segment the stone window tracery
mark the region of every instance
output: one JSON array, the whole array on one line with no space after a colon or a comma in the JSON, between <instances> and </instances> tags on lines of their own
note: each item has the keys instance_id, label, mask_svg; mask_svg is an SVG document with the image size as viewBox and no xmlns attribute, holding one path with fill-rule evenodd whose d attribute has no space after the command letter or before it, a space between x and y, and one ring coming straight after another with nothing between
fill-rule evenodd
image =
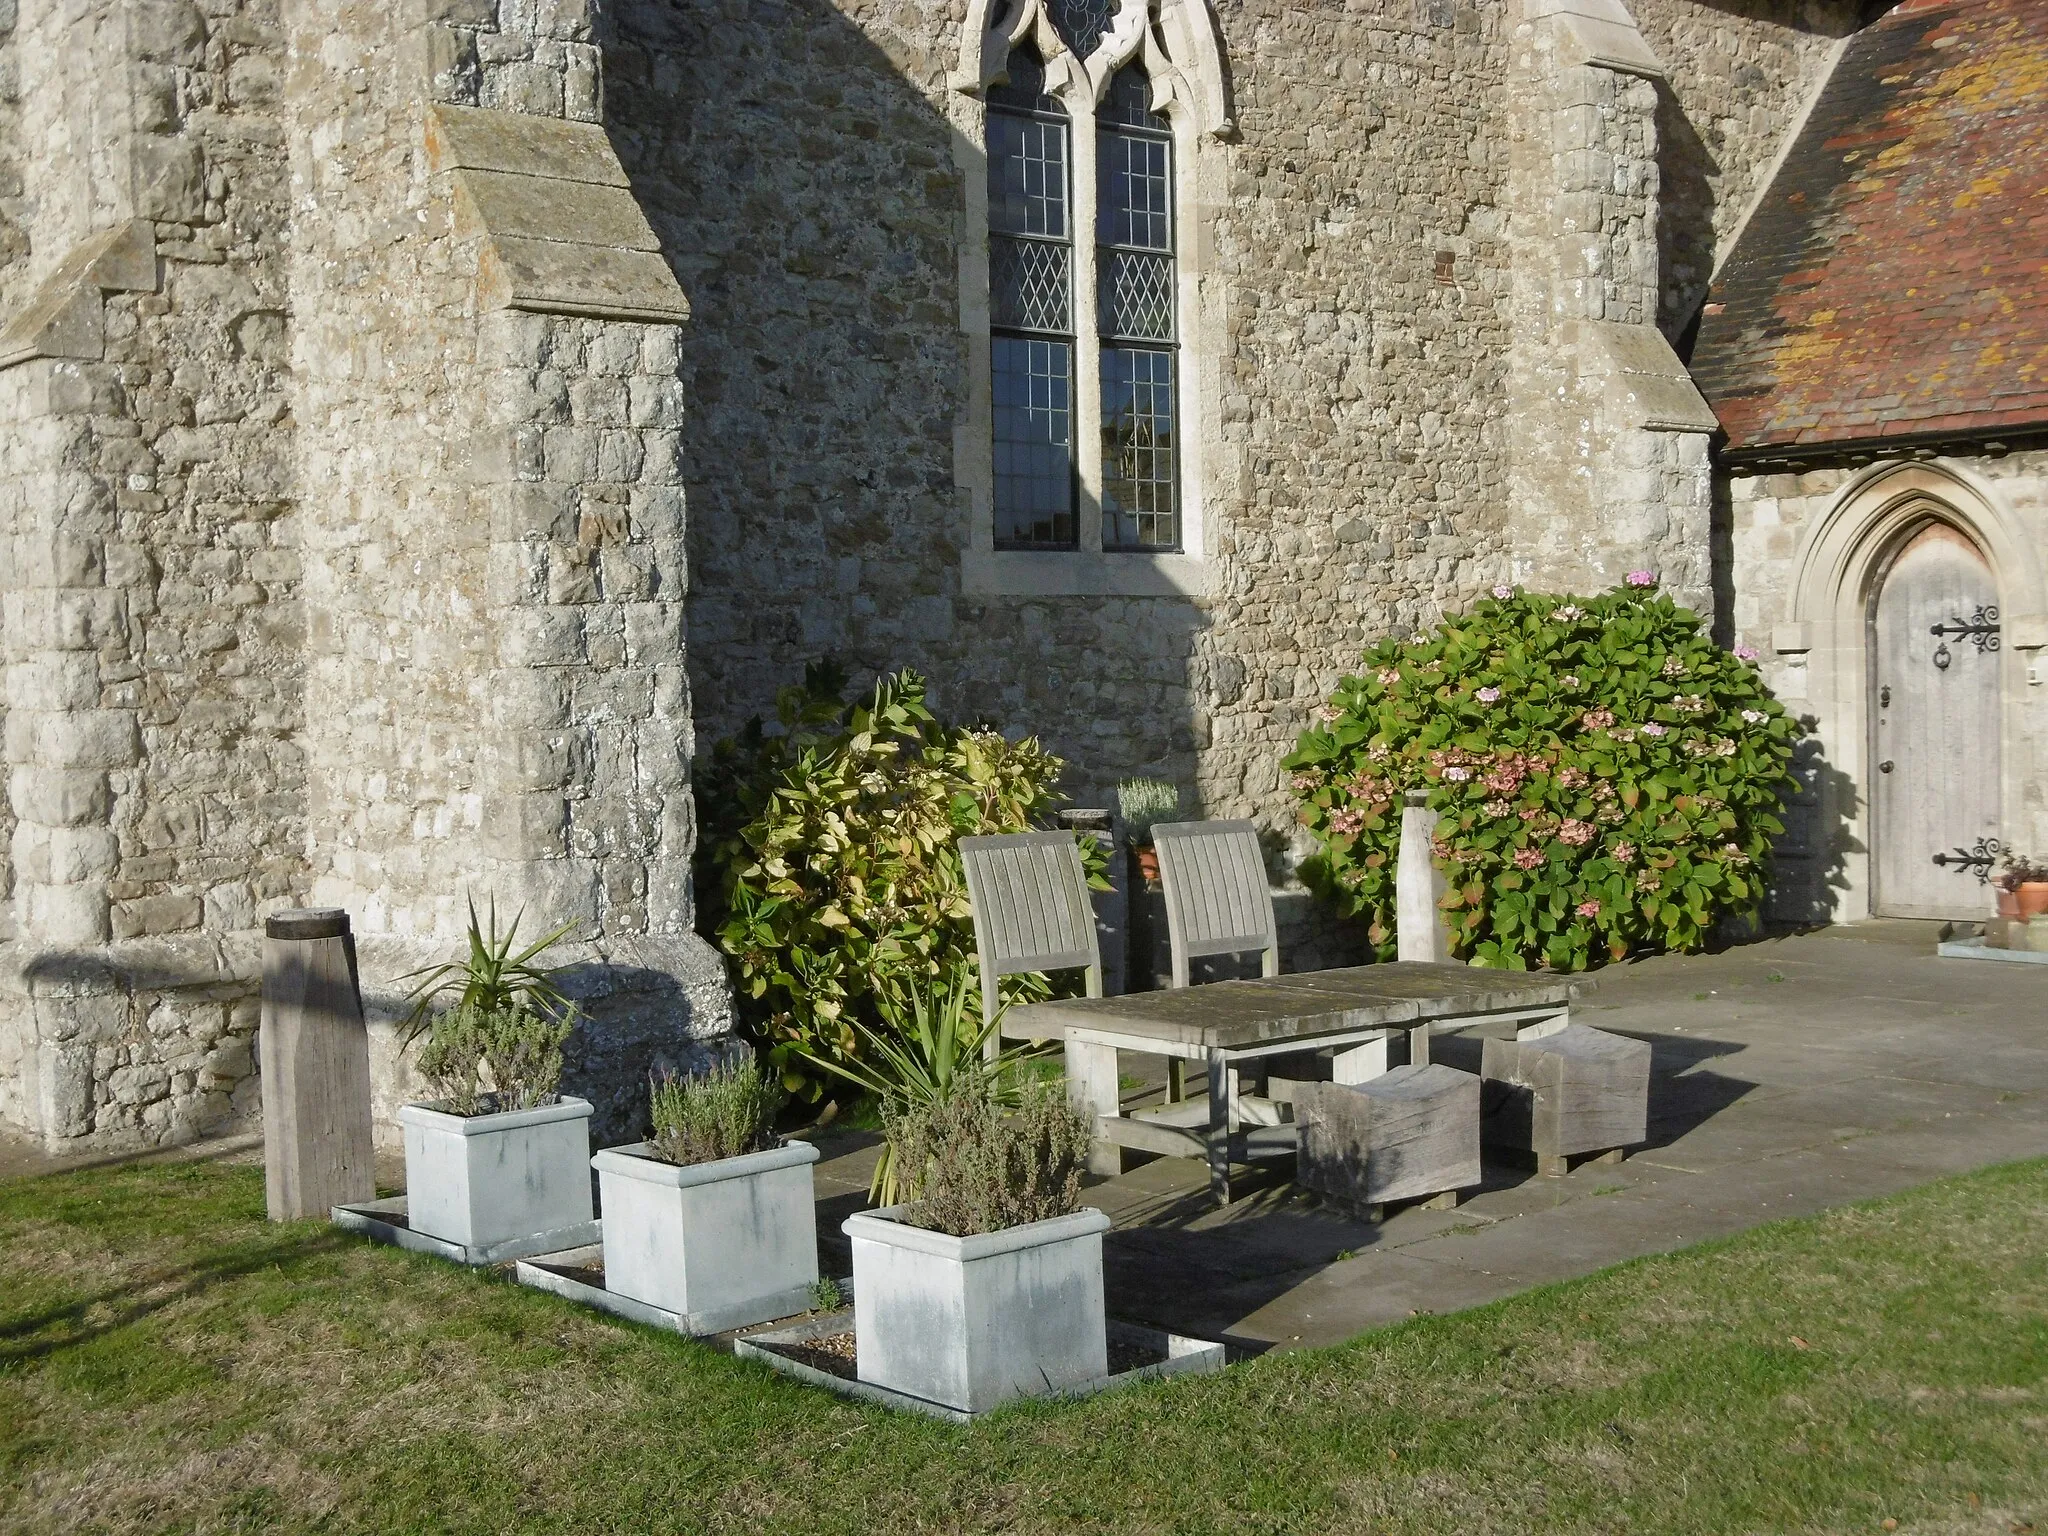
<instances>
[{"instance_id":1,"label":"stone window tracery","mask_svg":"<svg viewBox=\"0 0 2048 1536\"><path fill-rule=\"evenodd\" d=\"M1232 134L1212 17L1200 0L971 0L957 89L981 98L980 132L969 139L983 154L981 234L963 255L963 316L969 327L975 422L986 424L986 458L970 444L962 475L975 509L976 542L966 553L969 585L993 590L1091 592L1201 591L1202 530L1199 463L1189 455L1200 401L1202 314L1184 230L1196 206L1191 185L1198 142Z\"/></svg>"}]
</instances>

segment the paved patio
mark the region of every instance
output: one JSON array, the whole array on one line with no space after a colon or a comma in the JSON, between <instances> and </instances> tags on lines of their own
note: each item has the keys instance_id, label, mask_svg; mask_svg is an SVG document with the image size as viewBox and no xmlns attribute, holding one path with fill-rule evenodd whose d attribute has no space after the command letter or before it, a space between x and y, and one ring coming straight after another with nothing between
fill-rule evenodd
<instances>
[{"instance_id":1,"label":"paved patio","mask_svg":"<svg viewBox=\"0 0 2048 1536\"><path fill-rule=\"evenodd\" d=\"M1936 958L1937 924L1881 921L1762 942L1712 956L1660 957L1603 971L1577 1018L1649 1041L1655 1049L1649 1143L1619 1165L1584 1165L1558 1180L1488 1164L1488 1184L1454 1211L1404 1210L1379 1227L1328 1212L1272 1172L1239 1177L1244 1196L1222 1211L1208 1201L1205 1169L1193 1160L1154 1160L1092 1187L1087 1197L1117 1222L1106 1246L1110 1311L1252 1350L1334 1342L1419 1312L1448 1312L1623 1261L2001 1161L2048 1154L2048 968ZM875 1137L845 1133L821 1141L819 1226L829 1270L845 1273L844 1216L863 1205ZM121 1159L57 1163L0 1140L0 1178ZM260 1161L260 1139L244 1137L160 1155ZM1476 1069L1477 1041L1438 1040L1436 1058ZM400 1183L403 1165L380 1157L380 1175Z\"/></svg>"},{"instance_id":2,"label":"paved patio","mask_svg":"<svg viewBox=\"0 0 2048 1536\"><path fill-rule=\"evenodd\" d=\"M1598 988L1574 1012L1580 1021L1650 1041L1654 1054L1649 1144L1618 1165L1583 1165L1561 1180L1488 1165L1489 1183L1454 1211L1404 1210L1379 1227L1331 1214L1275 1177L1220 1212L1207 1199L1205 1169L1193 1160L1157 1160L1095 1185L1087 1197L1117 1222L1106 1246L1110 1311L1248 1348L1330 1343L1418 1312L1446 1312L1775 1219L1886 1194L1947 1174L2048 1152L2048 968L1936 958L1937 923L1875 922L1766 941L1710 956L1664 956L1600 972ZM819 1172L821 1235L843 1256L837 1223L862 1204L873 1153L860 1137L827 1141ZM1477 1041L1439 1040L1435 1058L1476 1069Z\"/></svg>"}]
</instances>

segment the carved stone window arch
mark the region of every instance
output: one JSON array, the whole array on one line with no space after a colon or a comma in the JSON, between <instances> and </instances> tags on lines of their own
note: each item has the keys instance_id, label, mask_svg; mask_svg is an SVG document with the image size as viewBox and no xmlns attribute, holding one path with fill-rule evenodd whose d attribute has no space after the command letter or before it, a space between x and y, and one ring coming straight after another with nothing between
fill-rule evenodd
<instances>
[{"instance_id":1,"label":"carved stone window arch","mask_svg":"<svg viewBox=\"0 0 2048 1536\"><path fill-rule=\"evenodd\" d=\"M1202 208L1213 205L1224 174L1216 141L1234 135L1216 30L1204 0L969 0L956 87L957 154L969 192L961 262L962 325L969 357L968 401L957 465L971 525L962 578L967 591L1040 595L1168 595L1206 592L1212 520L1203 515L1222 466L1206 464L1203 447L1220 438L1217 381L1221 321L1207 302L1201 259L1207 241ZM1023 224L1013 202L1024 180L1045 181L1052 154L1069 174L1070 246ZM1030 329L1018 329L1018 262L1069 266L1068 311L1036 310ZM1136 163L1143 161L1156 218L1134 226L1104 199L1131 196ZM1050 149L1034 142L1028 169L988 157L1015 155L1028 117L1064 140ZM1042 507L1066 453L1071 456L1073 515ZM1141 321L1132 319L1132 285L1143 280L1154 303ZM1035 77L1022 95L1011 78L1013 58ZM1018 515L1018 491L1029 479L1030 515ZM1113 176L1104 156L1119 157L1123 174Z\"/></svg>"}]
</instances>

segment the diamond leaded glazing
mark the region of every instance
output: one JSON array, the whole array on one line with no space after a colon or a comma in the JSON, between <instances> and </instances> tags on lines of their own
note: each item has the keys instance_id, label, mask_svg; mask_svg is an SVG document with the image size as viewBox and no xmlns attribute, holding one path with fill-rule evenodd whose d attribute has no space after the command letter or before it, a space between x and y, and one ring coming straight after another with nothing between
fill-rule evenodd
<instances>
[{"instance_id":1,"label":"diamond leaded glazing","mask_svg":"<svg viewBox=\"0 0 2048 1536\"><path fill-rule=\"evenodd\" d=\"M1088 58L1109 28L1123 0L1046 0L1046 9L1056 31L1079 58Z\"/></svg>"},{"instance_id":2,"label":"diamond leaded glazing","mask_svg":"<svg viewBox=\"0 0 2048 1536\"><path fill-rule=\"evenodd\" d=\"M990 278L991 324L997 328L1062 333L1071 331L1071 246L1046 241L1026 240L991 234L990 243Z\"/></svg>"},{"instance_id":3,"label":"diamond leaded glazing","mask_svg":"<svg viewBox=\"0 0 2048 1536\"><path fill-rule=\"evenodd\" d=\"M1171 342L1174 338L1174 268L1171 256L1104 248L1097 276L1102 309L1098 327L1107 337Z\"/></svg>"}]
</instances>

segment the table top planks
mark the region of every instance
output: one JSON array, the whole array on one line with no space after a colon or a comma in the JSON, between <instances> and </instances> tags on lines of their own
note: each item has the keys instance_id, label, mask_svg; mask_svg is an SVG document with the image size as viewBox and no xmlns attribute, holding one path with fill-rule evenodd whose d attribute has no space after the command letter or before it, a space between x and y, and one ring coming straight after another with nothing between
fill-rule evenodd
<instances>
[{"instance_id":1,"label":"table top planks","mask_svg":"<svg viewBox=\"0 0 2048 1536\"><path fill-rule=\"evenodd\" d=\"M1012 1009L1002 1022L1005 1036L1051 1039L1069 1029L1107 1031L1189 1047L1226 1050L1382 1027L1395 1028L1522 1009L1566 1006L1591 982L1552 974L1511 972L1455 964L1407 961L1092 999L1064 999Z\"/></svg>"}]
</instances>

